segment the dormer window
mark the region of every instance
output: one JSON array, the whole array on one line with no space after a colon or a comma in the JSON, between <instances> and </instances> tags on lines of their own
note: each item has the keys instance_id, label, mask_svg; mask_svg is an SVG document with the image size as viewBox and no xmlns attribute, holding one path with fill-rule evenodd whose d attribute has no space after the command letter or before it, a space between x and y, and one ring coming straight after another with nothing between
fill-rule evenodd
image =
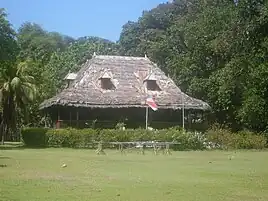
<instances>
[{"instance_id":1,"label":"dormer window","mask_svg":"<svg viewBox=\"0 0 268 201\"><path fill-rule=\"evenodd\" d=\"M107 73L105 73L101 76L103 77L100 77L101 84L101 88L105 90L115 90L115 86L112 81L111 78L111 76Z\"/></svg>"},{"instance_id":2,"label":"dormer window","mask_svg":"<svg viewBox=\"0 0 268 201\"><path fill-rule=\"evenodd\" d=\"M146 83L147 90L156 91L160 91L160 89L158 85L155 80L147 80Z\"/></svg>"},{"instance_id":3,"label":"dormer window","mask_svg":"<svg viewBox=\"0 0 268 201\"><path fill-rule=\"evenodd\" d=\"M69 87L72 82L76 79L77 75L76 73L70 73L70 72L65 76L64 80L67 81L67 87Z\"/></svg>"},{"instance_id":4,"label":"dormer window","mask_svg":"<svg viewBox=\"0 0 268 201\"><path fill-rule=\"evenodd\" d=\"M114 90L115 88L115 87L110 78L101 78L101 88L107 90Z\"/></svg>"},{"instance_id":5,"label":"dormer window","mask_svg":"<svg viewBox=\"0 0 268 201\"><path fill-rule=\"evenodd\" d=\"M161 91L161 90L158 84L157 83L157 78L152 74L150 74L150 75L146 77L144 81L146 84L146 86L147 90L154 91Z\"/></svg>"}]
</instances>

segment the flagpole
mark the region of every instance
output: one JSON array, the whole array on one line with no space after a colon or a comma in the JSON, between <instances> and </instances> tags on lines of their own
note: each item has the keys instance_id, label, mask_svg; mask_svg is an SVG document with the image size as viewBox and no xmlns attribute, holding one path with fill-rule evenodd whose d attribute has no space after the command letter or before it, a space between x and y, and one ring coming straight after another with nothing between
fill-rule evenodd
<instances>
[{"instance_id":1,"label":"flagpole","mask_svg":"<svg viewBox=\"0 0 268 201\"><path fill-rule=\"evenodd\" d=\"M185 123L184 119L185 115L184 104L184 99L182 95L182 126L184 131L185 127Z\"/></svg>"},{"instance_id":2,"label":"flagpole","mask_svg":"<svg viewBox=\"0 0 268 201\"><path fill-rule=\"evenodd\" d=\"M148 105L146 108L146 131L148 128Z\"/></svg>"},{"instance_id":3,"label":"flagpole","mask_svg":"<svg viewBox=\"0 0 268 201\"><path fill-rule=\"evenodd\" d=\"M183 102L182 115L182 125L183 123L182 127L183 125L183 131L185 127L185 120L184 122L185 112L184 108L184 104Z\"/></svg>"}]
</instances>

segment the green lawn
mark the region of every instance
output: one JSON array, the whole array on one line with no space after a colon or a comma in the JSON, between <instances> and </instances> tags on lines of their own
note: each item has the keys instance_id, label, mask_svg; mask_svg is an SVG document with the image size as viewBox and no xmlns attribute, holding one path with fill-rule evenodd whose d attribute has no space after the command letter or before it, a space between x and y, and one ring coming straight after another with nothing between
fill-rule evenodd
<instances>
[{"instance_id":1,"label":"green lawn","mask_svg":"<svg viewBox=\"0 0 268 201\"><path fill-rule=\"evenodd\" d=\"M92 150L52 149L18 149L14 150L0 150L0 201L83 201L88 200L111 201L115 200L128 201L194 201L268 201L268 152L247 151L235 152L208 151L206 152L173 152L171 156L160 155L156 156L150 151L145 152L146 155L140 155L135 152L122 155L116 151L107 151L107 156L99 156ZM61 167L64 163L68 164L66 168ZM229 160L232 154L233 159Z\"/></svg>"}]
</instances>

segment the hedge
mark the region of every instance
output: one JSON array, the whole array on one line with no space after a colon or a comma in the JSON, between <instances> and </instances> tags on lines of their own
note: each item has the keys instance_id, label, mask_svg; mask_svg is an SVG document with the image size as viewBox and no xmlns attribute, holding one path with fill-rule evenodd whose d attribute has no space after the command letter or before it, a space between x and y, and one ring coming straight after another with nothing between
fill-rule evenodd
<instances>
[{"instance_id":1,"label":"hedge","mask_svg":"<svg viewBox=\"0 0 268 201\"><path fill-rule=\"evenodd\" d=\"M174 149L184 150L191 149L205 149L204 141L197 135L193 133L188 132L184 132L180 129L176 128L156 131L150 131L143 129L128 129L124 130L114 129L104 129L100 130L88 129L74 129L70 128L66 129L53 129L31 128L25 128L22 132L22 138L26 146L32 146L39 147L37 146L56 147L85 148L95 148L97 144L95 143L100 141L104 142L121 142L144 141L158 141L177 142L181 144L177 146L173 146Z\"/></svg>"},{"instance_id":2,"label":"hedge","mask_svg":"<svg viewBox=\"0 0 268 201\"><path fill-rule=\"evenodd\" d=\"M26 128L22 129L21 133L24 144L31 147L42 147L47 146L47 133L48 129L44 128Z\"/></svg>"},{"instance_id":3,"label":"hedge","mask_svg":"<svg viewBox=\"0 0 268 201\"><path fill-rule=\"evenodd\" d=\"M267 140L266 136L262 134L258 134L250 131L242 131L235 133L231 132L230 130L224 129L212 129L207 132L207 141L211 142L218 145L218 147L222 148L223 149L261 149L265 148L267 144Z\"/></svg>"},{"instance_id":4,"label":"hedge","mask_svg":"<svg viewBox=\"0 0 268 201\"><path fill-rule=\"evenodd\" d=\"M180 144L172 147L172 148L178 150L201 150L209 148L236 149L261 149L265 147L266 143L266 138L262 135L258 135L254 133L246 131L237 133L233 133L227 130L216 129L218 130L210 130L204 134L189 132L185 132L178 128L173 128L154 131L151 131L143 129L128 129L124 130L116 129L104 129L100 130L90 129L74 129L70 128L66 129L56 129L34 128L26 128L22 130L22 138L26 146L37 147L59 147L82 148L96 148L97 144L95 143L102 141L107 146L106 142L122 142L145 141L157 141L176 142Z\"/></svg>"}]
</instances>

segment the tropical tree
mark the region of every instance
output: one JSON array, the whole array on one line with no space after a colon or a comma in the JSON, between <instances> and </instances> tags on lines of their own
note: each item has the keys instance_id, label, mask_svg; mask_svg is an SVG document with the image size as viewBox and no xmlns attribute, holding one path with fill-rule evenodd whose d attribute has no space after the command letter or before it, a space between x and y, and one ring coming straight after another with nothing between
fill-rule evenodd
<instances>
[{"instance_id":1,"label":"tropical tree","mask_svg":"<svg viewBox=\"0 0 268 201\"><path fill-rule=\"evenodd\" d=\"M15 38L16 37L16 33L15 32L12 28L12 26L6 18L7 18L7 16L4 9L0 8L0 77L1 75L1 71L14 62L15 59L19 49L18 50L18 45Z\"/></svg>"},{"instance_id":2,"label":"tropical tree","mask_svg":"<svg viewBox=\"0 0 268 201\"><path fill-rule=\"evenodd\" d=\"M29 75L28 71L29 67L29 60L24 62L20 62L17 64L8 68L2 73L2 77L0 79L0 101L2 108L2 121L1 123L2 143L4 143L4 137L12 133L11 132L16 130L18 123L20 123L19 115L23 115L25 118L25 114L27 114L27 109L28 103L34 100L36 93L35 81L33 76Z\"/></svg>"},{"instance_id":3,"label":"tropical tree","mask_svg":"<svg viewBox=\"0 0 268 201\"><path fill-rule=\"evenodd\" d=\"M258 131L268 130L268 84L268 69L268 38L267 34L268 24L268 1L260 0L241 0L237 1L221 0L175 0L169 3L160 4L155 8L146 12L135 22L129 22L124 25L119 41L121 54L137 56L142 56L146 53L148 57L158 64L164 71L170 75L183 91L194 97L204 100L212 106L213 120L234 130L248 129Z\"/></svg>"},{"instance_id":4,"label":"tropical tree","mask_svg":"<svg viewBox=\"0 0 268 201\"><path fill-rule=\"evenodd\" d=\"M41 97L47 98L50 96L55 94L63 85L63 79L69 71L76 72L80 69L81 65L91 58L94 53L101 55L118 55L118 45L111 41L102 38L96 37L82 37L77 39L74 43L68 46L65 51L58 51L54 53L51 57L49 63L45 67L42 75L45 80L45 87L47 94L42 93Z\"/></svg>"}]
</instances>

